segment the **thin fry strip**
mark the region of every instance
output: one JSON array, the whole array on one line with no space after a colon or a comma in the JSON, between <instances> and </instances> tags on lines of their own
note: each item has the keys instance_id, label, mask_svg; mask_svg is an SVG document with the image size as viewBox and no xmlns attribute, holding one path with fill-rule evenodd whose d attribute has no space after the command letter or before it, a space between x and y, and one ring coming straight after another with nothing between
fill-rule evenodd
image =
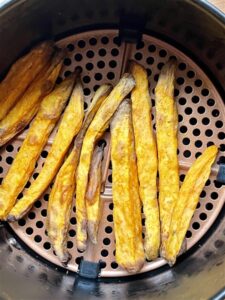
<instances>
[{"instance_id":1,"label":"thin fry strip","mask_svg":"<svg viewBox=\"0 0 225 300\"><path fill-rule=\"evenodd\" d=\"M14 160L12 165L3 181L3 182L0 188L0 220L5 219L16 202L17 197L24 187L31 175L35 167L36 162L43 148L47 141L49 136L61 114L71 93L75 78L71 77L65 80L58 86L55 89L52 93L44 98L41 104L40 108L36 117L30 128L26 137L19 151Z\"/></svg>"},{"instance_id":2,"label":"thin fry strip","mask_svg":"<svg viewBox=\"0 0 225 300\"><path fill-rule=\"evenodd\" d=\"M99 225L102 212L102 203L100 195L101 191L102 175L102 162L104 150L103 149L105 148L99 147L97 146L94 151L93 154L91 166L89 174L89 180L86 195L87 218L88 220L88 235L90 239L93 244L97 244L97 238Z\"/></svg>"},{"instance_id":3,"label":"thin fry strip","mask_svg":"<svg viewBox=\"0 0 225 300\"><path fill-rule=\"evenodd\" d=\"M112 175L113 181L112 185L114 209L113 210L114 228L116 243L116 260L118 264L129 272L135 273L141 269L145 261L145 257L142 239L141 210L138 186L138 182L133 130L131 116L131 106L129 100L123 100L111 123L111 148L112 170Z\"/></svg>"},{"instance_id":4,"label":"thin fry strip","mask_svg":"<svg viewBox=\"0 0 225 300\"><path fill-rule=\"evenodd\" d=\"M26 192L23 198L19 201L17 203L11 211L8 217L8 221L14 221L19 219L23 217L31 208L34 202L39 198L49 185L59 169L72 141L74 137L79 131L81 127L84 115L84 98L82 86L79 79L76 84L70 99L68 106L67 106L60 124L56 135L49 153L45 161L44 167L42 169L37 179L32 183L30 187Z\"/></svg>"},{"instance_id":5,"label":"thin fry strip","mask_svg":"<svg viewBox=\"0 0 225 300\"><path fill-rule=\"evenodd\" d=\"M0 115L0 120L2 120L13 106L19 99L25 91L30 84L35 78L38 74L48 63L53 52L53 42L43 42L34 48L26 55L21 58L14 63L8 73L4 80L0 84L0 108L1 106Z\"/></svg>"},{"instance_id":6,"label":"thin fry strip","mask_svg":"<svg viewBox=\"0 0 225 300\"><path fill-rule=\"evenodd\" d=\"M0 121L0 147L6 143L25 128L33 118L36 114L40 106L41 101L46 95L50 93L54 86L57 78L62 66L63 58L63 53L59 51L53 58L51 62L37 77L31 84L21 98L10 111L6 117Z\"/></svg>"},{"instance_id":7,"label":"thin fry strip","mask_svg":"<svg viewBox=\"0 0 225 300\"><path fill-rule=\"evenodd\" d=\"M48 235L51 240L54 249L56 253L60 260L63 264L67 264L70 258L70 254L68 253L66 245L68 228L69 224L69 220L75 187L76 180L75 176L79 159L84 136L89 126L101 104L103 103L108 95L111 89L111 85L102 85L96 92L90 105L86 116L81 129L76 138L74 146L70 154L60 169L55 180L55 182L50 195L48 205L48 216L47 223Z\"/></svg>"},{"instance_id":8,"label":"thin fry strip","mask_svg":"<svg viewBox=\"0 0 225 300\"><path fill-rule=\"evenodd\" d=\"M213 145L209 147L204 151L202 155L198 157L186 174L185 179L181 187L179 194L179 201L175 206L173 213L170 227L170 231L169 238L167 242L166 253L165 257L169 264L172 266L175 262L180 250L193 215L199 200L200 195L210 174L212 165L215 160L218 151L217 147Z\"/></svg>"},{"instance_id":9,"label":"thin fry strip","mask_svg":"<svg viewBox=\"0 0 225 300\"><path fill-rule=\"evenodd\" d=\"M160 211L161 233L161 256L164 257L165 255L166 240L168 239L171 218L174 207L178 200L179 190L179 169L177 153L178 140L177 139L177 119L173 94L174 90L174 82L175 64L173 60L171 60L163 67L155 90L156 104L156 130L158 154L159 184L159 203Z\"/></svg>"},{"instance_id":10,"label":"thin fry strip","mask_svg":"<svg viewBox=\"0 0 225 300\"><path fill-rule=\"evenodd\" d=\"M98 111L94 119L90 125L84 139L77 172L76 204L77 230L77 247L80 251L84 251L86 249L87 233L87 219L86 212L85 197L88 179L88 175L91 162L92 155L95 143L103 134L109 125L110 120L113 115L121 102L129 93L133 88L135 86L135 82L131 74L125 74L124 75L119 82L114 88L103 104Z\"/></svg>"},{"instance_id":11,"label":"thin fry strip","mask_svg":"<svg viewBox=\"0 0 225 300\"><path fill-rule=\"evenodd\" d=\"M132 116L135 140L135 148L137 157L137 161L139 184L139 189L140 197L142 201L145 218L145 255L148 260L152 260L158 257L158 255L160 244L160 233L159 210L157 198L157 152L155 139L152 127L150 97L148 86L147 72L142 66L132 61L131 66L131 72L135 79L136 85L131 94L132 106Z\"/></svg>"}]
</instances>

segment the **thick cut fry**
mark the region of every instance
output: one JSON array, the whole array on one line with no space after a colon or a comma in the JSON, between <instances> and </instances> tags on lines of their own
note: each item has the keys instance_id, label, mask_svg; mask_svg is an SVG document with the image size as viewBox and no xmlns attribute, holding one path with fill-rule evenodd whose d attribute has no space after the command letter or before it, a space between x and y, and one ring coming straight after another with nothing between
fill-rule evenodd
<instances>
[{"instance_id":1,"label":"thick cut fry","mask_svg":"<svg viewBox=\"0 0 225 300\"><path fill-rule=\"evenodd\" d=\"M132 61L131 68L131 72L136 82L136 85L131 94L132 106L132 116L134 131L136 155L137 155L137 161L139 184L139 189L140 197L142 201L145 218L145 246L144 244L146 259L152 260L158 257L158 255L160 244L160 231L159 210L157 198L157 152L155 140L152 127L150 97L148 86L147 72L142 66Z\"/></svg>"},{"instance_id":2,"label":"thick cut fry","mask_svg":"<svg viewBox=\"0 0 225 300\"><path fill-rule=\"evenodd\" d=\"M17 203L11 211L8 217L8 220L11 221L17 220L24 216L31 208L33 204L42 194L46 189L49 185L59 169L72 141L74 137L79 131L81 127L84 115L84 98L82 86L79 80L78 80L70 99L69 103L65 111L58 130L49 153L45 161L45 164L38 177L32 184L25 194L23 198L19 201Z\"/></svg>"},{"instance_id":3,"label":"thick cut fry","mask_svg":"<svg viewBox=\"0 0 225 300\"><path fill-rule=\"evenodd\" d=\"M69 226L69 220L75 187L75 176L80 154L84 136L88 128L96 113L100 106L106 98L111 90L111 86L107 85L103 85L97 90L95 94L92 102L89 108L83 124L81 129L75 140L74 147L57 175L56 179L49 198L48 209L48 222L47 226L48 230L48 235L51 240L53 246L56 253L60 260L63 264L67 264L70 258L70 254L68 253L66 245L68 228Z\"/></svg>"},{"instance_id":4,"label":"thick cut fry","mask_svg":"<svg viewBox=\"0 0 225 300\"><path fill-rule=\"evenodd\" d=\"M38 113L30 128L28 133L19 151L0 188L0 220L5 219L16 202L17 197L24 187L31 175L35 167L36 162L43 148L47 141L50 134L61 114L71 93L75 78L71 77L65 80L58 86L55 89L52 93L44 98L42 102Z\"/></svg>"},{"instance_id":5,"label":"thick cut fry","mask_svg":"<svg viewBox=\"0 0 225 300\"><path fill-rule=\"evenodd\" d=\"M87 189L86 194L87 220L88 218L88 235L90 239L93 244L97 244L97 239L98 231L100 220L102 213L102 202L100 197L102 178L102 162L104 150L102 147L96 147L93 153L93 154L90 171L89 174L89 180Z\"/></svg>"},{"instance_id":6,"label":"thick cut fry","mask_svg":"<svg viewBox=\"0 0 225 300\"><path fill-rule=\"evenodd\" d=\"M187 173L184 181L181 187L179 194L179 200L175 206L172 217L170 228L170 232L168 240L166 246L166 253L165 257L169 264L172 265L174 264L181 248L186 233L190 224L190 222L196 208L201 193L210 174L212 164L215 160L218 151L217 147L213 145L207 148L204 152L193 164Z\"/></svg>"},{"instance_id":7,"label":"thick cut fry","mask_svg":"<svg viewBox=\"0 0 225 300\"><path fill-rule=\"evenodd\" d=\"M4 80L0 84L0 120L2 120L13 106L19 99L33 80L34 80L37 75L48 63L53 52L53 42L44 42L31 50L28 54L24 56L14 63Z\"/></svg>"},{"instance_id":8,"label":"thick cut fry","mask_svg":"<svg viewBox=\"0 0 225 300\"><path fill-rule=\"evenodd\" d=\"M77 230L77 247L80 251L84 251L86 249L87 233L87 219L86 212L85 197L88 179L88 175L91 162L92 155L95 143L103 134L109 125L110 120L113 115L121 102L128 95L135 85L135 82L131 74L125 74L120 80L118 84L114 88L103 104L98 111L93 121L88 129L84 139L77 172L76 204Z\"/></svg>"},{"instance_id":9,"label":"thick cut fry","mask_svg":"<svg viewBox=\"0 0 225 300\"><path fill-rule=\"evenodd\" d=\"M131 116L131 106L129 100L125 100L121 104L112 121L111 126L111 147L112 175L113 181L112 185L114 209L113 210L114 228L116 243L116 260L118 264L129 272L135 273L141 269L145 261L145 257L142 239L141 208L138 188L138 182L135 151L133 130Z\"/></svg>"},{"instance_id":10,"label":"thick cut fry","mask_svg":"<svg viewBox=\"0 0 225 300\"><path fill-rule=\"evenodd\" d=\"M173 209L178 200L179 190L179 169L177 153L178 140L177 139L177 112L175 106L173 95L174 89L174 81L175 65L172 59L163 67L155 90L156 104L156 130L158 153L159 184L159 203L160 211L161 233L161 256L164 257L165 255L166 240L168 239L169 231Z\"/></svg>"},{"instance_id":11,"label":"thick cut fry","mask_svg":"<svg viewBox=\"0 0 225 300\"><path fill-rule=\"evenodd\" d=\"M5 118L0 121L0 146L6 143L26 127L33 118L37 112L43 97L50 93L54 86L62 65L63 60L63 53L61 52L54 56L50 64L43 70L31 84L23 95L19 102L15 105Z\"/></svg>"}]
</instances>

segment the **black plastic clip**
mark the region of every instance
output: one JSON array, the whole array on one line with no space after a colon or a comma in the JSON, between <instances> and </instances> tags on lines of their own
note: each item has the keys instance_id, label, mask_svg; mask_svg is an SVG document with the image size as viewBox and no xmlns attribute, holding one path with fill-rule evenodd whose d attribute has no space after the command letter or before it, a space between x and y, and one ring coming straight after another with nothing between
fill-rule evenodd
<instances>
[{"instance_id":1,"label":"black plastic clip","mask_svg":"<svg viewBox=\"0 0 225 300\"><path fill-rule=\"evenodd\" d=\"M122 14L120 18L119 29L119 40L122 41L129 43L133 43L137 44L141 42L142 38L142 35L146 24L146 20L147 20L146 16L134 14Z\"/></svg>"},{"instance_id":2,"label":"black plastic clip","mask_svg":"<svg viewBox=\"0 0 225 300\"><path fill-rule=\"evenodd\" d=\"M221 163L220 165L219 163L219 171L217 175L217 181L223 184L225 184L225 164Z\"/></svg>"},{"instance_id":3,"label":"black plastic clip","mask_svg":"<svg viewBox=\"0 0 225 300\"><path fill-rule=\"evenodd\" d=\"M79 267L79 276L84 277L90 279L94 279L98 278L100 271L100 263L91 262L86 260L82 260Z\"/></svg>"}]
</instances>

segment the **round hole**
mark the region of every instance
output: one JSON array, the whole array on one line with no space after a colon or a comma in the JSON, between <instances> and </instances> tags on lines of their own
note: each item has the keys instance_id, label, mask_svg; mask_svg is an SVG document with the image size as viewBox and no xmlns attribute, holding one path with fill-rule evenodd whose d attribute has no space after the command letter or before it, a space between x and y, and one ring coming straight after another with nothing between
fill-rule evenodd
<instances>
[{"instance_id":1,"label":"round hole","mask_svg":"<svg viewBox=\"0 0 225 300\"><path fill-rule=\"evenodd\" d=\"M89 83L91 79L90 78L89 76L84 76L83 78L83 82L87 84Z\"/></svg>"},{"instance_id":2,"label":"round hole","mask_svg":"<svg viewBox=\"0 0 225 300\"><path fill-rule=\"evenodd\" d=\"M25 186L25 188L29 188L31 185L30 181L28 181Z\"/></svg>"},{"instance_id":3,"label":"round hole","mask_svg":"<svg viewBox=\"0 0 225 300\"><path fill-rule=\"evenodd\" d=\"M163 64L162 62L158 64L157 67L160 71L163 67L164 65L164 62Z\"/></svg>"},{"instance_id":4,"label":"round hole","mask_svg":"<svg viewBox=\"0 0 225 300\"><path fill-rule=\"evenodd\" d=\"M176 81L178 85L180 85L184 84L184 78L183 77L179 77L179 79L178 77Z\"/></svg>"},{"instance_id":5,"label":"round hole","mask_svg":"<svg viewBox=\"0 0 225 300\"><path fill-rule=\"evenodd\" d=\"M118 56L119 52L119 50L115 48L114 47L111 51L112 56ZM99 54L100 54L100 53L99 52Z\"/></svg>"},{"instance_id":6,"label":"round hole","mask_svg":"<svg viewBox=\"0 0 225 300\"><path fill-rule=\"evenodd\" d=\"M76 219L77 218L73 217L70 219L70 223L73 225L77 224L76 223Z\"/></svg>"},{"instance_id":7,"label":"round hole","mask_svg":"<svg viewBox=\"0 0 225 300\"><path fill-rule=\"evenodd\" d=\"M76 234L75 230L71 229L69 231L69 235L70 237L74 237Z\"/></svg>"},{"instance_id":8,"label":"round hole","mask_svg":"<svg viewBox=\"0 0 225 300\"><path fill-rule=\"evenodd\" d=\"M14 157L8 156L6 159L7 164L11 165L12 164L14 159L12 158Z\"/></svg>"},{"instance_id":9,"label":"round hole","mask_svg":"<svg viewBox=\"0 0 225 300\"><path fill-rule=\"evenodd\" d=\"M178 98L180 99L178 100L180 105L185 105L187 101L186 100L185 98L181 97L182 98Z\"/></svg>"},{"instance_id":10,"label":"round hole","mask_svg":"<svg viewBox=\"0 0 225 300\"><path fill-rule=\"evenodd\" d=\"M67 241L67 248L69 249L73 248L73 242L71 241Z\"/></svg>"},{"instance_id":11,"label":"round hole","mask_svg":"<svg viewBox=\"0 0 225 300\"><path fill-rule=\"evenodd\" d=\"M64 75L66 77L70 76L71 74L71 70L70 72L69 70L65 72Z\"/></svg>"},{"instance_id":12,"label":"round hole","mask_svg":"<svg viewBox=\"0 0 225 300\"><path fill-rule=\"evenodd\" d=\"M211 198L214 200L216 200L218 197L218 193L216 192L212 192L211 194Z\"/></svg>"},{"instance_id":13,"label":"round hole","mask_svg":"<svg viewBox=\"0 0 225 300\"><path fill-rule=\"evenodd\" d=\"M154 64L154 58L152 57L148 57L146 60L147 64L151 64L150 65Z\"/></svg>"},{"instance_id":14,"label":"round hole","mask_svg":"<svg viewBox=\"0 0 225 300\"><path fill-rule=\"evenodd\" d=\"M200 228L200 224L198 222L194 222L192 225L193 229L198 230Z\"/></svg>"},{"instance_id":15,"label":"round hole","mask_svg":"<svg viewBox=\"0 0 225 300\"><path fill-rule=\"evenodd\" d=\"M100 56L105 56L106 54L106 50L102 48L102 49L99 50L98 53Z\"/></svg>"},{"instance_id":16,"label":"round hole","mask_svg":"<svg viewBox=\"0 0 225 300\"><path fill-rule=\"evenodd\" d=\"M159 74L156 74L154 77L155 82L158 82L159 76Z\"/></svg>"},{"instance_id":17,"label":"round hole","mask_svg":"<svg viewBox=\"0 0 225 300\"><path fill-rule=\"evenodd\" d=\"M81 61L83 57L82 56L82 55L78 53L78 55L77 53L74 57L75 60L79 62L80 61Z\"/></svg>"},{"instance_id":18,"label":"round hole","mask_svg":"<svg viewBox=\"0 0 225 300\"><path fill-rule=\"evenodd\" d=\"M178 89L174 89L174 97L177 97L179 94L179 90Z\"/></svg>"},{"instance_id":19,"label":"round hole","mask_svg":"<svg viewBox=\"0 0 225 300\"><path fill-rule=\"evenodd\" d=\"M86 95L86 96L90 95L91 92L89 88L85 88L84 91L84 95Z\"/></svg>"},{"instance_id":20,"label":"round hole","mask_svg":"<svg viewBox=\"0 0 225 300\"><path fill-rule=\"evenodd\" d=\"M106 262L102 261L100 261L100 268L103 269L106 267Z\"/></svg>"},{"instance_id":21,"label":"round hole","mask_svg":"<svg viewBox=\"0 0 225 300\"><path fill-rule=\"evenodd\" d=\"M114 207L113 203L110 203L109 205L109 209L112 210L113 210L113 205Z\"/></svg>"},{"instance_id":22,"label":"round hole","mask_svg":"<svg viewBox=\"0 0 225 300\"><path fill-rule=\"evenodd\" d=\"M65 58L64 61L64 65L66 66L70 66L71 64L71 59L69 58Z\"/></svg>"},{"instance_id":23,"label":"round hole","mask_svg":"<svg viewBox=\"0 0 225 300\"><path fill-rule=\"evenodd\" d=\"M185 126L181 126L180 129L181 134L182 133L186 133L187 131L187 127Z\"/></svg>"},{"instance_id":24,"label":"round hole","mask_svg":"<svg viewBox=\"0 0 225 300\"><path fill-rule=\"evenodd\" d=\"M208 125L210 122L209 118L206 117L202 119L203 126L204 125Z\"/></svg>"},{"instance_id":25,"label":"round hole","mask_svg":"<svg viewBox=\"0 0 225 300\"><path fill-rule=\"evenodd\" d=\"M26 221L24 219L20 219L18 222L19 226L21 226L22 227L26 225Z\"/></svg>"},{"instance_id":26,"label":"round hole","mask_svg":"<svg viewBox=\"0 0 225 300\"><path fill-rule=\"evenodd\" d=\"M111 265L112 269L117 269L118 268L118 264L116 262L112 262Z\"/></svg>"},{"instance_id":27,"label":"round hole","mask_svg":"<svg viewBox=\"0 0 225 300\"><path fill-rule=\"evenodd\" d=\"M74 45L72 44L68 44L67 47L67 48L71 53L74 49Z\"/></svg>"},{"instance_id":28,"label":"round hole","mask_svg":"<svg viewBox=\"0 0 225 300\"><path fill-rule=\"evenodd\" d=\"M217 120L215 124L217 128L219 128L223 127L223 122L219 120L218 122Z\"/></svg>"},{"instance_id":29,"label":"round hole","mask_svg":"<svg viewBox=\"0 0 225 300\"><path fill-rule=\"evenodd\" d=\"M184 63L180 63L178 67L181 71L185 70L186 68L186 64Z\"/></svg>"},{"instance_id":30,"label":"round hole","mask_svg":"<svg viewBox=\"0 0 225 300\"><path fill-rule=\"evenodd\" d=\"M41 201L37 200L34 205L36 208L40 208L42 205Z\"/></svg>"},{"instance_id":31,"label":"round hole","mask_svg":"<svg viewBox=\"0 0 225 300\"><path fill-rule=\"evenodd\" d=\"M102 78L102 74L100 73L96 73L95 76L94 76L97 81L100 81Z\"/></svg>"},{"instance_id":32,"label":"round hole","mask_svg":"<svg viewBox=\"0 0 225 300\"><path fill-rule=\"evenodd\" d=\"M189 229L186 234L186 238L188 239L192 237L192 233Z\"/></svg>"},{"instance_id":33,"label":"round hole","mask_svg":"<svg viewBox=\"0 0 225 300\"><path fill-rule=\"evenodd\" d=\"M111 241L110 240L109 238L104 238L103 240L103 244L107 246L109 245Z\"/></svg>"},{"instance_id":34,"label":"round hole","mask_svg":"<svg viewBox=\"0 0 225 300\"><path fill-rule=\"evenodd\" d=\"M183 182L185 178L185 176L186 175L182 174L180 176L180 181Z\"/></svg>"},{"instance_id":35,"label":"round hole","mask_svg":"<svg viewBox=\"0 0 225 300\"><path fill-rule=\"evenodd\" d=\"M109 80L113 80L115 78L115 74L113 72L109 72L107 73L107 77Z\"/></svg>"},{"instance_id":36,"label":"round hole","mask_svg":"<svg viewBox=\"0 0 225 300\"><path fill-rule=\"evenodd\" d=\"M189 145L190 143L190 139L188 138L184 138L182 142L183 142L184 145Z\"/></svg>"},{"instance_id":37,"label":"round hole","mask_svg":"<svg viewBox=\"0 0 225 300\"><path fill-rule=\"evenodd\" d=\"M75 260L76 264L79 265L80 265L81 261L83 258L83 256L79 256L81 257L77 257Z\"/></svg>"},{"instance_id":38,"label":"round hole","mask_svg":"<svg viewBox=\"0 0 225 300\"><path fill-rule=\"evenodd\" d=\"M182 153L185 155L183 156L187 158L191 156L191 152L188 150L186 150Z\"/></svg>"},{"instance_id":39,"label":"round hole","mask_svg":"<svg viewBox=\"0 0 225 300\"><path fill-rule=\"evenodd\" d=\"M193 78L195 75L196 74L192 71L188 71L187 74L188 78Z\"/></svg>"},{"instance_id":40,"label":"round hole","mask_svg":"<svg viewBox=\"0 0 225 300\"><path fill-rule=\"evenodd\" d=\"M198 87L200 87L202 85L202 81L199 79L198 78L195 82L195 86Z\"/></svg>"},{"instance_id":41,"label":"round hole","mask_svg":"<svg viewBox=\"0 0 225 300\"><path fill-rule=\"evenodd\" d=\"M199 203L198 201L196 208L199 209L201 205L200 201Z\"/></svg>"},{"instance_id":42,"label":"round hole","mask_svg":"<svg viewBox=\"0 0 225 300\"><path fill-rule=\"evenodd\" d=\"M178 122L182 122L183 120L183 116L179 114L178 117ZM154 119L154 115L153 118L151 119Z\"/></svg>"},{"instance_id":43,"label":"round hole","mask_svg":"<svg viewBox=\"0 0 225 300\"><path fill-rule=\"evenodd\" d=\"M106 257L108 256L108 251L105 249L104 248L101 252L101 256Z\"/></svg>"},{"instance_id":44,"label":"round hole","mask_svg":"<svg viewBox=\"0 0 225 300\"><path fill-rule=\"evenodd\" d=\"M91 71L94 67L95 66L91 63L87 63L86 65L86 69L89 71Z\"/></svg>"},{"instance_id":45,"label":"round hole","mask_svg":"<svg viewBox=\"0 0 225 300\"><path fill-rule=\"evenodd\" d=\"M4 170L2 169L4 168L0 167L0 174L2 174Z\"/></svg>"},{"instance_id":46,"label":"round hole","mask_svg":"<svg viewBox=\"0 0 225 300\"><path fill-rule=\"evenodd\" d=\"M192 125L196 125L197 123L197 119L193 117L191 119L190 117L189 123Z\"/></svg>"},{"instance_id":47,"label":"round hole","mask_svg":"<svg viewBox=\"0 0 225 300\"><path fill-rule=\"evenodd\" d=\"M96 38L92 38L89 40L89 44L93 46L97 44L97 39Z\"/></svg>"},{"instance_id":48,"label":"round hole","mask_svg":"<svg viewBox=\"0 0 225 300\"><path fill-rule=\"evenodd\" d=\"M204 96L208 96L209 94L209 90L207 89L203 89L201 92L202 95Z\"/></svg>"},{"instance_id":49,"label":"round hole","mask_svg":"<svg viewBox=\"0 0 225 300\"><path fill-rule=\"evenodd\" d=\"M35 242L40 243L42 241L42 237L40 235L36 235L34 238Z\"/></svg>"},{"instance_id":50,"label":"round hole","mask_svg":"<svg viewBox=\"0 0 225 300\"><path fill-rule=\"evenodd\" d=\"M210 179L208 179L205 184L207 186L209 186L211 183Z\"/></svg>"},{"instance_id":51,"label":"round hole","mask_svg":"<svg viewBox=\"0 0 225 300\"><path fill-rule=\"evenodd\" d=\"M117 62L115 60L111 60L109 63L109 65L111 68L115 68L117 66Z\"/></svg>"},{"instance_id":52,"label":"round hole","mask_svg":"<svg viewBox=\"0 0 225 300\"><path fill-rule=\"evenodd\" d=\"M28 218L32 220L33 218L34 220L36 216L34 212L29 212L28 217Z\"/></svg>"},{"instance_id":53,"label":"round hole","mask_svg":"<svg viewBox=\"0 0 225 300\"><path fill-rule=\"evenodd\" d=\"M199 156L201 156L202 153L201 152L197 152L195 155L196 160Z\"/></svg>"},{"instance_id":54,"label":"round hole","mask_svg":"<svg viewBox=\"0 0 225 300\"><path fill-rule=\"evenodd\" d=\"M47 211L48 210L45 209L41 210L41 215L44 217L48 216L47 215Z\"/></svg>"},{"instance_id":55,"label":"round hole","mask_svg":"<svg viewBox=\"0 0 225 300\"><path fill-rule=\"evenodd\" d=\"M86 44L84 40L80 40L78 43L78 47L83 48L87 45Z\"/></svg>"},{"instance_id":56,"label":"round hole","mask_svg":"<svg viewBox=\"0 0 225 300\"><path fill-rule=\"evenodd\" d=\"M103 61L98 61L97 65L99 69L100 68L101 69L105 67L105 62Z\"/></svg>"},{"instance_id":57,"label":"round hole","mask_svg":"<svg viewBox=\"0 0 225 300\"><path fill-rule=\"evenodd\" d=\"M9 152L13 152L14 148L13 145L7 145L6 147L6 151Z\"/></svg>"},{"instance_id":58,"label":"round hole","mask_svg":"<svg viewBox=\"0 0 225 300\"><path fill-rule=\"evenodd\" d=\"M193 90L191 86L186 86L185 88L185 92L188 94L192 93Z\"/></svg>"},{"instance_id":59,"label":"round hole","mask_svg":"<svg viewBox=\"0 0 225 300\"><path fill-rule=\"evenodd\" d=\"M197 110L198 112L198 113L202 114L205 113L205 108L203 106L199 106Z\"/></svg>"},{"instance_id":60,"label":"round hole","mask_svg":"<svg viewBox=\"0 0 225 300\"><path fill-rule=\"evenodd\" d=\"M18 196L17 198L18 200L22 198L23 198L23 193L21 192Z\"/></svg>"},{"instance_id":61,"label":"round hole","mask_svg":"<svg viewBox=\"0 0 225 300\"><path fill-rule=\"evenodd\" d=\"M211 203L207 203L206 205L206 209L210 211L211 210L213 209L213 204Z\"/></svg>"},{"instance_id":62,"label":"round hole","mask_svg":"<svg viewBox=\"0 0 225 300\"><path fill-rule=\"evenodd\" d=\"M49 153L45 150L41 152L41 156L44 158L47 158L48 154Z\"/></svg>"},{"instance_id":63,"label":"round hole","mask_svg":"<svg viewBox=\"0 0 225 300\"><path fill-rule=\"evenodd\" d=\"M111 173L108 177L108 180L111 184L112 182L112 175Z\"/></svg>"},{"instance_id":64,"label":"round hole","mask_svg":"<svg viewBox=\"0 0 225 300\"><path fill-rule=\"evenodd\" d=\"M108 226L105 228L105 232L108 234L112 233L112 227L110 226Z\"/></svg>"},{"instance_id":65,"label":"round hole","mask_svg":"<svg viewBox=\"0 0 225 300\"><path fill-rule=\"evenodd\" d=\"M200 216L199 216L202 221L206 220L207 219L207 215L205 213L201 213Z\"/></svg>"},{"instance_id":66,"label":"round hole","mask_svg":"<svg viewBox=\"0 0 225 300\"><path fill-rule=\"evenodd\" d=\"M28 235L32 235L33 233L33 229L31 227L27 227L29 228L26 228L26 232Z\"/></svg>"},{"instance_id":67,"label":"round hole","mask_svg":"<svg viewBox=\"0 0 225 300\"><path fill-rule=\"evenodd\" d=\"M108 44L109 42L109 41L108 37L105 36L101 38L102 45L103 44Z\"/></svg>"},{"instance_id":68,"label":"round hole","mask_svg":"<svg viewBox=\"0 0 225 300\"><path fill-rule=\"evenodd\" d=\"M200 100L198 96L196 96L196 95L192 97L192 102L195 104L197 104L199 101Z\"/></svg>"},{"instance_id":69,"label":"round hole","mask_svg":"<svg viewBox=\"0 0 225 300\"><path fill-rule=\"evenodd\" d=\"M164 50L160 50L159 53L160 58L161 57L165 57L167 54L168 53Z\"/></svg>"},{"instance_id":70,"label":"round hole","mask_svg":"<svg viewBox=\"0 0 225 300\"><path fill-rule=\"evenodd\" d=\"M95 92L97 91L100 86L101 85L95 85L93 89Z\"/></svg>"},{"instance_id":71,"label":"round hole","mask_svg":"<svg viewBox=\"0 0 225 300\"><path fill-rule=\"evenodd\" d=\"M137 52L135 55L135 59L139 61L140 60L141 60L143 56L142 55L140 52Z\"/></svg>"},{"instance_id":72,"label":"round hole","mask_svg":"<svg viewBox=\"0 0 225 300\"><path fill-rule=\"evenodd\" d=\"M47 201L48 201L49 197L49 194L45 194L44 196L44 200Z\"/></svg>"},{"instance_id":73,"label":"round hole","mask_svg":"<svg viewBox=\"0 0 225 300\"><path fill-rule=\"evenodd\" d=\"M38 228L42 228L44 225L42 221L37 221L36 224L37 229Z\"/></svg>"},{"instance_id":74,"label":"round hole","mask_svg":"<svg viewBox=\"0 0 225 300\"><path fill-rule=\"evenodd\" d=\"M221 188L222 186L223 185L219 182L215 180L214 179L214 184L216 188Z\"/></svg>"},{"instance_id":75,"label":"round hole","mask_svg":"<svg viewBox=\"0 0 225 300\"><path fill-rule=\"evenodd\" d=\"M212 116L214 117L218 117L220 114L219 110L215 109L212 111Z\"/></svg>"},{"instance_id":76,"label":"round hole","mask_svg":"<svg viewBox=\"0 0 225 300\"><path fill-rule=\"evenodd\" d=\"M202 141L200 140L196 140L195 145L197 148L203 147L202 146Z\"/></svg>"},{"instance_id":77,"label":"round hole","mask_svg":"<svg viewBox=\"0 0 225 300\"><path fill-rule=\"evenodd\" d=\"M193 132L194 136L199 136L200 134L200 130L198 129L194 129Z\"/></svg>"},{"instance_id":78,"label":"round hole","mask_svg":"<svg viewBox=\"0 0 225 300\"><path fill-rule=\"evenodd\" d=\"M187 107L185 110L185 114L189 115L192 114L192 108L191 107Z\"/></svg>"},{"instance_id":79,"label":"round hole","mask_svg":"<svg viewBox=\"0 0 225 300\"><path fill-rule=\"evenodd\" d=\"M87 57L89 58L93 58L94 56L94 52L92 50L88 50L86 54Z\"/></svg>"},{"instance_id":80,"label":"round hole","mask_svg":"<svg viewBox=\"0 0 225 300\"><path fill-rule=\"evenodd\" d=\"M213 131L211 129L207 129L205 132L205 133L207 137L211 137L213 135Z\"/></svg>"},{"instance_id":81,"label":"round hole","mask_svg":"<svg viewBox=\"0 0 225 300\"><path fill-rule=\"evenodd\" d=\"M210 106L214 106L215 104L215 100L213 99L208 99L207 101L207 105Z\"/></svg>"},{"instance_id":82,"label":"round hole","mask_svg":"<svg viewBox=\"0 0 225 300\"><path fill-rule=\"evenodd\" d=\"M148 48L149 52L155 52L156 51L156 47L154 45L150 45Z\"/></svg>"},{"instance_id":83,"label":"round hole","mask_svg":"<svg viewBox=\"0 0 225 300\"><path fill-rule=\"evenodd\" d=\"M35 178L36 180L39 175L39 173L34 173L33 176L34 180Z\"/></svg>"},{"instance_id":84,"label":"round hole","mask_svg":"<svg viewBox=\"0 0 225 300\"><path fill-rule=\"evenodd\" d=\"M85 111L88 107L88 105L85 101L84 103L84 109Z\"/></svg>"},{"instance_id":85,"label":"round hole","mask_svg":"<svg viewBox=\"0 0 225 300\"><path fill-rule=\"evenodd\" d=\"M45 250L49 250L51 248L51 244L49 242L45 242L43 245L43 246Z\"/></svg>"}]
</instances>

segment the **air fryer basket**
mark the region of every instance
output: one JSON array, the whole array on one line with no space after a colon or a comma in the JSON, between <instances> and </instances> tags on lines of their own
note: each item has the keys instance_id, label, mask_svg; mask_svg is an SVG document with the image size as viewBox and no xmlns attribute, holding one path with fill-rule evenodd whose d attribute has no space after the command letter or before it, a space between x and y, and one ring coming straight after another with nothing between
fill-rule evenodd
<instances>
[{"instance_id":1,"label":"air fryer basket","mask_svg":"<svg viewBox=\"0 0 225 300\"><path fill-rule=\"evenodd\" d=\"M134 59L144 65L147 69L149 77L154 119L154 89L162 65L173 55L178 59L178 65L175 95L178 104L179 120L179 147L180 181L195 158L209 145L214 143L220 146L220 153L204 190L186 237L189 251L179 258L177 265L170 270L162 259L146 263L140 274L131 277L116 264L112 214L111 165L109 159L109 149L110 137L108 132L102 137L106 142L104 167L105 189L102 194L104 205L104 211L100 227L98 246L88 245L88 250L82 254L77 251L75 240L76 230L75 201L71 218L68 245L72 258L67 270L63 269L53 252L45 231L46 210L50 187L26 217L17 223L0 225L0 296L4 299L8 297L26 299L48 299L50 295L60 299L65 296L69 298L84 297L124 298L129 297L148 297L185 299L206 298L212 296L225 286L225 233L224 206L225 189L217 179L218 172L222 173L225 147L225 130L224 85L225 81L224 62L225 51L224 38L225 22L222 15L204 3L196 1L124 1L120 4L115 2L83 1L82 5L77 1L29 1L11 1L0 13L0 69L4 71L26 49L40 40L51 38L55 39L59 47L67 47L68 53L64 61L64 66L58 81L67 76L76 68L81 68L85 97L85 109L87 109L92 95L99 85L105 82L115 84L126 69L128 60ZM23 133L0 150L0 170L2 179L10 166L26 134ZM100 263L99 279L91 280L79 276L73 272L78 272L81 260ZM48 144L42 153L30 182L37 176L46 157L54 135L54 131ZM17 26L11 26L14 21Z\"/></svg>"}]
</instances>

